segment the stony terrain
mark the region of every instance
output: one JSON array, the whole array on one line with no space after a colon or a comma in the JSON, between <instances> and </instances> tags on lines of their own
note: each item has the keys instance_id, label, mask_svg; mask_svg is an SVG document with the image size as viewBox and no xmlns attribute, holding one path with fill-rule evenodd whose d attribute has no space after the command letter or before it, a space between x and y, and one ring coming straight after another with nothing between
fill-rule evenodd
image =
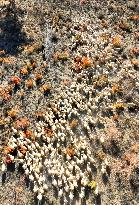
<instances>
[{"instance_id":1,"label":"stony terrain","mask_svg":"<svg viewBox=\"0 0 139 205\"><path fill-rule=\"evenodd\" d=\"M89 0L72 1L68 0L23 0L8 1L4 0L0 2L0 132L0 162L1 166L0 205L26 205L45 204L62 205L66 204L91 205L137 205L139 201L139 118L139 25L139 6L138 1L108 0L101 1Z\"/></svg>"}]
</instances>

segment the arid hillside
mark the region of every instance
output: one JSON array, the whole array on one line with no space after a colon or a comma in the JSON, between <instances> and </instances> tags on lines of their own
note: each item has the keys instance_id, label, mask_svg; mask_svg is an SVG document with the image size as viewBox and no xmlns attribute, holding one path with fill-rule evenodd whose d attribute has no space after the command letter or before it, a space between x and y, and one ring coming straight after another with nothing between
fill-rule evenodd
<instances>
[{"instance_id":1,"label":"arid hillside","mask_svg":"<svg viewBox=\"0 0 139 205\"><path fill-rule=\"evenodd\" d=\"M0 0L0 174L1 178L0 189L0 205L135 205L139 204L139 72L139 4L137 0L128 1L122 0L46 0Z\"/></svg>"}]
</instances>

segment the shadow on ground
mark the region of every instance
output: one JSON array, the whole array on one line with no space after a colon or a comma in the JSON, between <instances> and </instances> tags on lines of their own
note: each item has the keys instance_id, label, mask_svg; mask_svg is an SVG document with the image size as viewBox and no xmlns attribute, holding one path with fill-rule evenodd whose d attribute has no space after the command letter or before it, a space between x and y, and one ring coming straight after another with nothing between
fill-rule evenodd
<instances>
[{"instance_id":1,"label":"shadow on ground","mask_svg":"<svg viewBox=\"0 0 139 205\"><path fill-rule=\"evenodd\" d=\"M16 4L11 4L13 5L9 5L3 13L2 15L3 15L0 20L0 50L5 50L7 54L14 55L16 55L19 51L19 46L23 45L24 44L28 44L32 41L29 39L27 39L26 35L23 31L22 33L22 23L20 23L18 16L18 15L22 15L23 13L22 11L17 9L15 5Z\"/></svg>"}]
</instances>

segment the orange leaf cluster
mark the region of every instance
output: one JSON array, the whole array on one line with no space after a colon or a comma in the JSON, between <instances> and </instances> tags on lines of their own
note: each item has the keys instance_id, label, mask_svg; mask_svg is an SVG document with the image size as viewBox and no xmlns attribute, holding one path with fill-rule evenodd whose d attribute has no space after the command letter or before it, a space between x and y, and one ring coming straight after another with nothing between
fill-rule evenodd
<instances>
[{"instance_id":1,"label":"orange leaf cluster","mask_svg":"<svg viewBox=\"0 0 139 205\"><path fill-rule=\"evenodd\" d=\"M139 47L136 47L132 49L132 50L135 55L139 55Z\"/></svg>"},{"instance_id":2,"label":"orange leaf cluster","mask_svg":"<svg viewBox=\"0 0 139 205\"><path fill-rule=\"evenodd\" d=\"M33 68L37 67L36 66L36 64L35 60L32 59L30 62L30 64L32 67Z\"/></svg>"},{"instance_id":3,"label":"orange leaf cluster","mask_svg":"<svg viewBox=\"0 0 139 205\"><path fill-rule=\"evenodd\" d=\"M47 128L45 128L45 133L46 133L48 137L52 137L54 133L53 132L51 129Z\"/></svg>"},{"instance_id":4,"label":"orange leaf cluster","mask_svg":"<svg viewBox=\"0 0 139 205\"><path fill-rule=\"evenodd\" d=\"M24 156L26 154L27 150L28 149L24 146L20 146L19 149L19 150Z\"/></svg>"},{"instance_id":5,"label":"orange leaf cluster","mask_svg":"<svg viewBox=\"0 0 139 205\"><path fill-rule=\"evenodd\" d=\"M5 91L9 93L12 92L13 86L12 85L8 85L5 90L7 90Z\"/></svg>"},{"instance_id":6,"label":"orange leaf cluster","mask_svg":"<svg viewBox=\"0 0 139 205\"><path fill-rule=\"evenodd\" d=\"M16 85L19 85L21 81L21 79L17 76L12 76L11 78L11 82Z\"/></svg>"},{"instance_id":7,"label":"orange leaf cluster","mask_svg":"<svg viewBox=\"0 0 139 205\"><path fill-rule=\"evenodd\" d=\"M39 70L42 70L48 67L48 64L47 63L43 63L39 68Z\"/></svg>"},{"instance_id":8,"label":"orange leaf cluster","mask_svg":"<svg viewBox=\"0 0 139 205\"><path fill-rule=\"evenodd\" d=\"M6 120L5 120L1 118L0 119L0 126L4 126L6 124Z\"/></svg>"},{"instance_id":9,"label":"orange leaf cluster","mask_svg":"<svg viewBox=\"0 0 139 205\"><path fill-rule=\"evenodd\" d=\"M70 156L70 157L74 156L75 152L74 148L70 147L69 146L66 150L66 154Z\"/></svg>"},{"instance_id":10,"label":"orange leaf cluster","mask_svg":"<svg viewBox=\"0 0 139 205\"><path fill-rule=\"evenodd\" d=\"M88 3L87 2L87 0L80 0L79 3L80 5Z\"/></svg>"},{"instance_id":11,"label":"orange leaf cluster","mask_svg":"<svg viewBox=\"0 0 139 205\"><path fill-rule=\"evenodd\" d=\"M10 118L15 118L17 116L18 110L14 109L10 109L12 110L8 111L8 116L12 117Z\"/></svg>"},{"instance_id":12,"label":"orange leaf cluster","mask_svg":"<svg viewBox=\"0 0 139 205\"><path fill-rule=\"evenodd\" d=\"M112 94L118 93L121 92L121 88L117 85L116 84L112 86Z\"/></svg>"},{"instance_id":13,"label":"orange leaf cluster","mask_svg":"<svg viewBox=\"0 0 139 205\"><path fill-rule=\"evenodd\" d=\"M117 109L124 108L125 106L123 103L119 102L114 104L113 103L113 107Z\"/></svg>"},{"instance_id":14,"label":"orange leaf cluster","mask_svg":"<svg viewBox=\"0 0 139 205\"><path fill-rule=\"evenodd\" d=\"M139 14L137 15L130 16L130 19L136 21L138 21L139 19Z\"/></svg>"},{"instance_id":15,"label":"orange leaf cluster","mask_svg":"<svg viewBox=\"0 0 139 205\"><path fill-rule=\"evenodd\" d=\"M15 122L14 127L17 129L23 128L27 128L30 124L30 123L27 117L22 117L24 118L21 118Z\"/></svg>"},{"instance_id":16,"label":"orange leaf cluster","mask_svg":"<svg viewBox=\"0 0 139 205\"><path fill-rule=\"evenodd\" d=\"M118 114L114 114L116 115L113 115L112 119L115 121L117 121L119 119L119 115Z\"/></svg>"},{"instance_id":17,"label":"orange leaf cluster","mask_svg":"<svg viewBox=\"0 0 139 205\"><path fill-rule=\"evenodd\" d=\"M44 117L44 112L39 111L35 113L36 118L41 119L45 118Z\"/></svg>"},{"instance_id":18,"label":"orange leaf cluster","mask_svg":"<svg viewBox=\"0 0 139 205\"><path fill-rule=\"evenodd\" d=\"M70 122L70 127L73 128L75 128L78 124L78 120L77 119L73 119L71 123Z\"/></svg>"},{"instance_id":19,"label":"orange leaf cluster","mask_svg":"<svg viewBox=\"0 0 139 205\"><path fill-rule=\"evenodd\" d=\"M91 66L91 61L88 57L84 56L82 58L82 64L83 68L86 68Z\"/></svg>"},{"instance_id":20,"label":"orange leaf cluster","mask_svg":"<svg viewBox=\"0 0 139 205\"><path fill-rule=\"evenodd\" d=\"M8 154L14 151L14 149L8 146L4 148L4 153L7 154Z\"/></svg>"},{"instance_id":21,"label":"orange leaf cluster","mask_svg":"<svg viewBox=\"0 0 139 205\"><path fill-rule=\"evenodd\" d=\"M69 81L71 80L65 79L64 78L63 83L65 86L69 86L71 82Z\"/></svg>"},{"instance_id":22,"label":"orange leaf cluster","mask_svg":"<svg viewBox=\"0 0 139 205\"><path fill-rule=\"evenodd\" d=\"M22 193L23 191L23 187L21 186L17 186L15 189L16 192L18 193Z\"/></svg>"},{"instance_id":23,"label":"orange leaf cluster","mask_svg":"<svg viewBox=\"0 0 139 205\"><path fill-rule=\"evenodd\" d=\"M131 152L132 151L135 153L139 153L139 143L134 144L131 148Z\"/></svg>"},{"instance_id":24,"label":"orange leaf cluster","mask_svg":"<svg viewBox=\"0 0 139 205\"><path fill-rule=\"evenodd\" d=\"M24 95L25 94L23 89L22 89L17 92L19 93L17 93L19 97L23 97Z\"/></svg>"},{"instance_id":25,"label":"orange leaf cluster","mask_svg":"<svg viewBox=\"0 0 139 205\"><path fill-rule=\"evenodd\" d=\"M50 91L50 87L46 84L45 84L40 87L40 91L43 93L47 93L45 92Z\"/></svg>"},{"instance_id":26,"label":"orange leaf cluster","mask_svg":"<svg viewBox=\"0 0 139 205\"><path fill-rule=\"evenodd\" d=\"M1 63L14 64L16 60L14 57L2 57L4 58L0 58L0 61Z\"/></svg>"},{"instance_id":27,"label":"orange leaf cluster","mask_svg":"<svg viewBox=\"0 0 139 205\"><path fill-rule=\"evenodd\" d=\"M139 59L134 59L131 61L134 66L137 67L139 66Z\"/></svg>"},{"instance_id":28,"label":"orange leaf cluster","mask_svg":"<svg viewBox=\"0 0 139 205\"><path fill-rule=\"evenodd\" d=\"M53 57L54 61L62 60L65 61L68 59L69 55L70 54L66 51L65 51L61 53L59 52L54 53Z\"/></svg>"},{"instance_id":29,"label":"orange leaf cluster","mask_svg":"<svg viewBox=\"0 0 139 205\"><path fill-rule=\"evenodd\" d=\"M8 156L7 155L5 162L8 164L12 163L12 159Z\"/></svg>"},{"instance_id":30,"label":"orange leaf cluster","mask_svg":"<svg viewBox=\"0 0 139 205\"><path fill-rule=\"evenodd\" d=\"M2 89L4 88L0 87L0 95L3 99L4 100L8 101L9 100L11 99L11 95L10 97L9 92L7 89Z\"/></svg>"},{"instance_id":31,"label":"orange leaf cluster","mask_svg":"<svg viewBox=\"0 0 139 205\"><path fill-rule=\"evenodd\" d=\"M32 134L33 134L31 130L25 130L24 134L26 135L24 136L28 138L32 136Z\"/></svg>"},{"instance_id":32,"label":"orange leaf cluster","mask_svg":"<svg viewBox=\"0 0 139 205\"><path fill-rule=\"evenodd\" d=\"M26 68L22 68L20 71L21 74L23 75L27 75L28 74L28 70Z\"/></svg>"},{"instance_id":33,"label":"orange leaf cluster","mask_svg":"<svg viewBox=\"0 0 139 205\"><path fill-rule=\"evenodd\" d=\"M90 58L85 56L81 57L82 56L76 56L74 60L75 62L75 70L78 71L79 71L86 68L90 67L92 64L91 59Z\"/></svg>"},{"instance_id":34,"label":"orange leaf cluster","mask_svg":"<svg viewBox=\"0 0 139 205\"><path fill-rule=\"evenodd\" d=\"M34 84L33 80L31 79L27 79L29 80L26 80L25 84L27 88L33 88Z\"/></svg>"},{"instance_id":35,"label":"orange leaf cluster","mask_svg":"<svg viewBox=\"0 0 139 205\"><path fill-rule=\"evenodd\" d=\"M139 38L139 32L135 32L135 36L138 40Z\"/></svg>"},{"instance_id":36,"label":"orange leaf cluster","mask_svg":"<svg viewBox=\"0 0 139 205\"><path fill-rule=\"evenodd\" d=\"M117 36L112 39L112 43L114 47L118 47L122 45L122 42L120 36Z\"/></svg>"},{"instance_id":37,"label":"orange leaf cluster","mask_svg":"<svg viewBox=\"0 0 139 205\"><path fill-rule=\"evenodd\" d=\"M42 75L41 73L36 73L35 78L37 80L41 80L43 76Z\"/></svg>"},{"instance_id":38,"label":"orange leaf cluster","mask_svg":"<svg viewBox=\"0 0 139 205\"><path fill-rule=\"evenodd\" d=\"M29 55L36 51L38 48L38 44L31 44L33 45L25 46L23 48L25 53Z\"/></svg>"}]
</instances>

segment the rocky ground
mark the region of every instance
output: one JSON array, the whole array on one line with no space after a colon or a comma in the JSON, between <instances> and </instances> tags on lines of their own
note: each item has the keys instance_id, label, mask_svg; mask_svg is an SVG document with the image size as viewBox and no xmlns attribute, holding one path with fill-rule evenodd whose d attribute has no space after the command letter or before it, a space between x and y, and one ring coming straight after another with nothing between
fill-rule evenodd
<instances>
[{"instance_id":1,"label":"rocky ground","mask_svg":"<svg viewBox=\"0 0 139 205\"><path fill-rule=\"evenodd\" d=\"M0 204L4 205L67 204L92 205L137 205L139 201L139 112L139 25L139 6L138 1L108 0L109 1L82 0L78 1L62 0L45 1L41 0L20 0L10 1L2 0L0 4L0 151L1 155L0 159L1 167Z\"/></svg>"}]
</instances>

